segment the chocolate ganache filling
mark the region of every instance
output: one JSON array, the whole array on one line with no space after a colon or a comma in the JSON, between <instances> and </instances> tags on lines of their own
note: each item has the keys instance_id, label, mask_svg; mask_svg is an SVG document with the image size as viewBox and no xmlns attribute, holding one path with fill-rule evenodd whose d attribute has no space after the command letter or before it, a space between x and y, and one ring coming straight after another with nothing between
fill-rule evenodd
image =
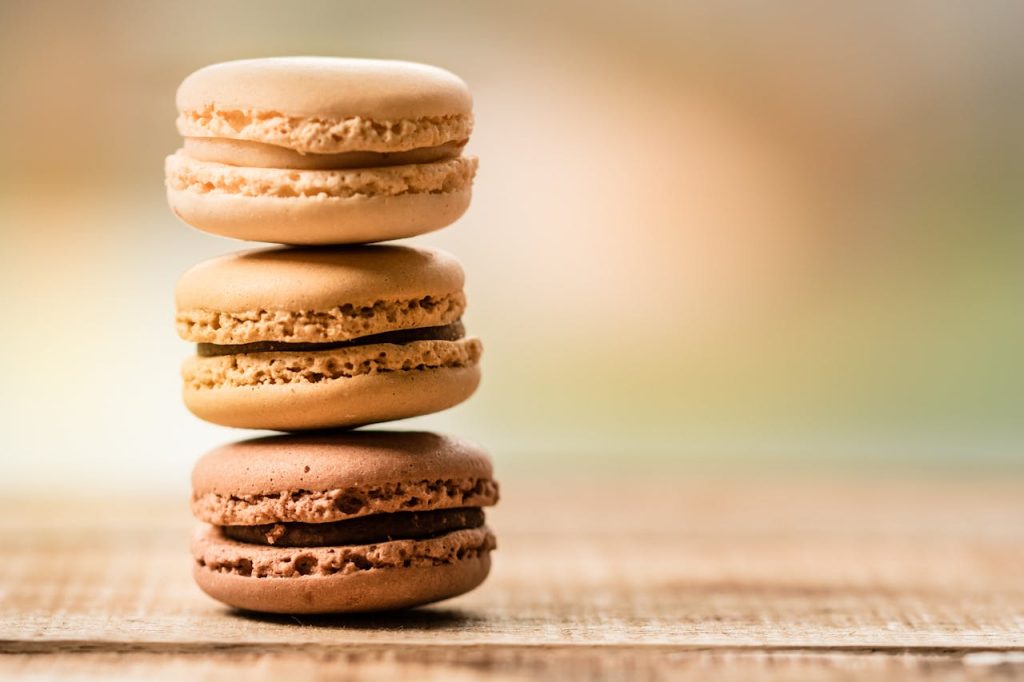
<instances>
[{"instance_id":1,"label":"chocolate ganache filling","mask_svg":"<svg viewBox=\"0 0 1024 682\"><path fill-rule=\"evenodd\" d=\"M244 344L224 345L205 343L197 343L197 354L202 357L209 357L238 354L273 352L299 352L320 351L375 344L404 344L417 341L437 340L444 341L455 341L464 337L465 330L461 320L447 325L391 331L361 337L344 341L319 343L257 342Z\"/></svg>"},{"instance_id":2,"label":"chocolate ganache filling","mask_svg":"<svg viewBox=\"0 0 1024 682\"><path fill-rule=\"evenodd\" d=\"M313 547L367 544L409 539L418 540L431 538L457 530L477 528L484 524L485 518L483 509L470 507L413 512L383 513L328 523L280 523L249 526L225 526L221 528L227 537L240 542L287 547Z\"/></svg>"}]
</instances>

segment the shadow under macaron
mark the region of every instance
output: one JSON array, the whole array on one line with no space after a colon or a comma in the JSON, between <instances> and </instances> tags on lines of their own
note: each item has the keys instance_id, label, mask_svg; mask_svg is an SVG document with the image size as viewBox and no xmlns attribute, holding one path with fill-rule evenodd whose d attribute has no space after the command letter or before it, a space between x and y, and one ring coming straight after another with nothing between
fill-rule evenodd
<instances>
[{"instance_id":1,"label":"shadow under macaron","mask_svg":"<svg viewBox=\"0 0 1024 682\"><path fill-rule=\"evenodd\" d=\"M247 620L272 624L293 625L331 629L402 631L408 633L419 631L449 630L463 628L486 621L486 616L461 609L426 607L366 613L294 615L269 614L237 609L226 609L230 615Z\"/></svg>"}]
</instances>

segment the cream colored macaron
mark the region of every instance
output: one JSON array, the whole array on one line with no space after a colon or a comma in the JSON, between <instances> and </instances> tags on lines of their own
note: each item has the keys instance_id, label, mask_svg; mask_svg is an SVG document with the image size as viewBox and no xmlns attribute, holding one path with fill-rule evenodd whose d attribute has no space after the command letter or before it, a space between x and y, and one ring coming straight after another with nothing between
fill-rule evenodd
<instances>
[{"instance_id":1,"label":"cream colored macaron","mask_svg":"<svg viewBox=\"0 0 1024 682\"><path fill-rule=\"evenodd\" d=\"M185 139L183 148L167 158L165 165L168 199L173 211L187 223L207 232L240 239L302 245L367 243L412 236L441 228L456 220L468 207L477 160L460 154L472 131L472 99L464 82L444 69L410 62L319 57L292 57L232 61L205 67L185 78L177 93L178 129Z\"/></svg>"},{"instance_id":2,"label":"cream colored macaron","mask_svg":"<svg viewBox=\"0 0 1024 682\"><path fill-rule=\"evenodd\" d=\"M246 428L293 430L350 427L420 415L446 409L470 397L480 381L481 341L466 337L461 321L466 305L463 270L455 258L439 250L392 246L323 248L277 248L233 254L199 264L183 275L176 289L177 325L180 337L198 344L196 353L182 367L185 405L197 416L213 423Z\"/></svg>"}]
</instances>

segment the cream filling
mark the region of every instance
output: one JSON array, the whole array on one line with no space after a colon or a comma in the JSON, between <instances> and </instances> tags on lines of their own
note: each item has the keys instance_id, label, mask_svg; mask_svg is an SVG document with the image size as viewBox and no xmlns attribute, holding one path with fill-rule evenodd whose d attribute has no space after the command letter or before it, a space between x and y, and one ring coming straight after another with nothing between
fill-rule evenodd
<instances>
[{"instance_id":1,"label":"cream filling","mask_svg":"<svg viewBox=\"0 0 1024 682\"><path fill-rule=\"evenodd\" d=\"M456 341L418 341L400 345L380 344L302 353L278 352L242 354L211 357L194 356L186 360L182 368L182 376L187 390L199 391L212 389L277 385L311 384L393 372L402 372L473 367L478 364L483 350L478 338L467 338Z\"/></svg>"},{"instance_id":2,"label":"cream filling","mask_svg":"<svg viewBox=\"0 0 1024 682\"><path fill-rule=\"evenodd\" d=\"M184 140L184 152L189 157L198 160L237 166L307 170L327 170L429 163L459 156L466 140L450 142L442 145L397 152L382 152L356 151L341 153L306 153L276 145L252 141L223 138L209 138L189 137Z\"/></svg>"}]
</instances>

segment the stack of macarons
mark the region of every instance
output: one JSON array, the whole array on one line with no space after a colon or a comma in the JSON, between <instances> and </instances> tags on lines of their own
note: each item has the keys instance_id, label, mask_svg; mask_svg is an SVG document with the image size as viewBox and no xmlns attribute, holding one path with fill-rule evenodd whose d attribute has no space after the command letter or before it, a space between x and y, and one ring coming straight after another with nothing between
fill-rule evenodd
<instances>
[{"instance_id":1,"label":"stack of macarons","mask_svg":"<svg viewBox=\"0 0 1024 682\"><path fill-rule=\"evenodd\" d=\"M417 235L444 227L460 217L468 205L477 159L461 154L472 129L471 97L463 81L443 69L408 62L307 57L242 60L204 67L187 77L177 92L178 128L185 142L165 163L167 194L172 209L184 222L211 234L284 245L232 254L199 264L181 276L176 292L178 334L198 347L182 368L185 404L197 417L224 426L297 432L235 443L206 454L194 469L192 509L202 524L193 541L194 577L207 594L233 607L276 613L354 612L408 607L454 596L476 587L487 575L495 542L481 511L499 497L487 454L465 441L432 433L351 429L443 410L469 398L480 381L481 342L466 335L462 320L466 305L462 265L448 253L422 247L367 244Z\"/></svg>"}]
</instances>

